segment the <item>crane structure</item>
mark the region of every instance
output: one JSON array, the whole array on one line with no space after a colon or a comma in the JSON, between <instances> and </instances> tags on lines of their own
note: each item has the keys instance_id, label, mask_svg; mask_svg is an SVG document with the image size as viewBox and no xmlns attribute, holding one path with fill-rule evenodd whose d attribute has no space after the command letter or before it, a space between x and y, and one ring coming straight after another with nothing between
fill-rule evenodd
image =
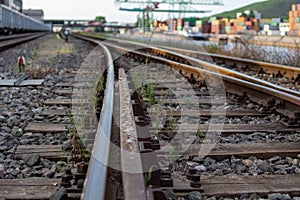
<instances>
[{"instance_id":1,"label":"crane structure","mask_svg":"<svg viewBox=\"0 0 300 200\"><path fill-rule=\"evenodd\" d=\"M116 0L116 2L122 4L120 5L122 6L118 9L122 11L134 12L138 12L140 16L142 13L142 17L139 17L139 21L138 19L139 24L139 28L142 28L144 32L150 30L151 26L153 23L153 12L169 13L169 19L170 17L170 13L178 13L180 19L181 15L181 14L188 13L203 13L212 12L209 10L198 10L191 7L192 6L197 6L202 5L209 6L207 5L215 6L224 5L222 0ZM160 10L159 5L168 5L170 9L161 9ZM134 3L135 7L136 8L131 8L123 7L121 7L125 5L129 5L129 4L133 5Z\"/></svg>"}]
</instances>

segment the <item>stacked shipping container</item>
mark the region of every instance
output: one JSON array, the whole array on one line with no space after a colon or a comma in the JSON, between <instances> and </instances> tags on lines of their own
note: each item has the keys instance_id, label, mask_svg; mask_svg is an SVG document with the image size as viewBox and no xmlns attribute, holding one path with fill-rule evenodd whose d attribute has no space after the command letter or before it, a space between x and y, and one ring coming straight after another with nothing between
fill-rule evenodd
<instances>
[{"instance_id":1,"label":"stacked shipping container","mask_svg":"<svg viewBox=\"0 0 300 200\"><path fill-rule=\"evenodd\" d=\"M292 10L289 11L289 24L290 30L289 35L296 36L300 36L300 4L293 4L292 6Z\"/></svg>"},{"instance_id":2,"label":"stacked shipping container","mask_svg":"<svg viewBox=\"0 0 300 200\"><path fill-rule=\"evenodd\" d=\"M197 20L196 23L196 27L200 29L198 30L203 33L210 33L211 31L211 22L210 22L207 20Z\"/></svg>"},{"instance_id":3,"label":"stacked shipping container","mask_svg":"<svg viewBox=\"0 0 300 200\"><path fill-rule=\"evenodd\" d=\"M211 22L211 33L220 34L224 34L225 32L225 23L227 23L223 20L214 20L212 21Z\"/></svg>"},{"instance_id":4,"label":"stacked shipping container","mask_svg":"<svg viewBox=\"0 0 300 200\"><path fill-rule=\"evenodd\" d=\"M239 17L235 20L236 19L229 19L225 18L220 20L212 20L212 26L211 31L212 33L221 34L233 34L241 32L248 30L252 30L259 31L259 20L255 18L245 17Z\"/></svg>"},{"instance_id":5,"label":"stacked shipping container","mask_svg":"<svg viewBox=\"0 0 300 200\"><path fill-rule=\"evenodd\" d=\"M188 18L184 18L170 19L167 23L169 31L189 31L206 33L223 34L234 34L246 31L260 31L259 24L260 20L252 16L254 15L249 10L247 15L246 11L244 14L240 13L237 17L237 19L231 19L219 17L211 17L210 20L200 20L194 17Z\"/></svg>"},{"instance_id":6,"label":"stacked shipping container","mask_svg":"<svg viewBox=\"0 0 300 200\"><path fill-rule=\"evenodd\" d=\"M247 30L252 30L259 31L259 19L258 19L251 17L238 17L236 21L236 32L241 32Z\"/></svg>"},{"instance_id":7,"label":"stacked shipping container","mask_svg":"<svg viewBox=\"0 0 300 200\"><path fill-rule=\"evenodd\" d=\"M184 22L182 18L177 18L177 30L179 30L179 31L183 29L183 27L184 23L183 25Z\"/></svg>"},{"instance_id":8,"label":"stacked shipping container","mask_svg":"<svg viewBox=\"0 0 300 200\"><path fill-rule=\"evenodd\" d=\"M225 31L227 34L235 34L236 30L236 21L235 19L231 19L226 22Z\"/></svg>"}]
</instances>

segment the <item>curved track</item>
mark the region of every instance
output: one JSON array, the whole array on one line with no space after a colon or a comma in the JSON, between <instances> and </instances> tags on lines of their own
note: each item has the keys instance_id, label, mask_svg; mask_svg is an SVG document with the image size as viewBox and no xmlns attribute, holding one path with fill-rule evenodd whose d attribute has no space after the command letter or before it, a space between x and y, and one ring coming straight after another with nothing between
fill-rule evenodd
<instances>
[{"instance_id":1,"label":"curved track","mask_svg":"<svg viewBox=\"0 0 300 200\"><path fill-rule=\"evenodd\" d=\"M103 42L110 44L118 44L124 47L128 48L127 51L131 49L141 51L152 55L164 57L169 59L175 61L185 64L189 64L194 66L212 71L217 72L248 81L252 82L279 90L288 93L292 94L296 96L300 96L300 92L281 86L281 81L293 84L295 88L298 87L300 79L299 76L300 69L299 68L274 64L251 60L244 59L232 57L193 51L175 48L165 47L158 47L132 42L114 39L107 39ZM274 77L273 83L270 83L269 79L263 77ZM289 80L280 80L277 78L282 78L283 77ZM91 37L95 39L100 39L95 37ZM247 71L251 71L248 74Z\"/></svg>"},{"instance_id":2,"label":"curved track","mask_svg":"<svg viewBox=\"0 0 300 200\"><path fill-rule=\"evenodd\" d=\"M264 196L278 192L295 196L300 194L297 175L290 174L284 175L276 175L271 172L263 174L263 170L259 168L258 172L255 176L232 175L228 177L212 174L208 176L211 172L206 169L211 164L204 164L209 157L220 161L234 156L241 159L242 163L255 162L267 162L275 156L281 156L297 160L297 156L300 152L299 144L293 141L269 143L263 143L258 140L249 145L242 143L233 144L227 137L252 134L257 132L281 134L293 135L299 133L300 101L297 93L286 89L281 89L277 86L240 74L200 60L155 48L151 48L151 52L142 48L134 48L139 50L134 50L122 47L118 44L108 41L104 43L113 53L116 74L119 74L117 96L120 100L120 105L113 105L120 108L120 144L123 193L125 199L165 199L169 197L171 189L176 197L188 198L193 192L197 191L208 197L237 197L254 193ZM144 63L141 65L149 67L148 76L144 77L144 81L155 78L151 71L151 67L159 66L159 70L165 66L170 70L174 69L179 77L175 78L161 77L163 87L156 82L151 83L147 82L141 85L148 87L146 94L131 92L139 90L132 81L137 76L142 76L130 71L136 63ZM200 138L205 137L203 144L193 143L172 162L164 167L159 167L159 163L174 156L164 138L175 137L178 131L178 125L185 134L193 134ZM91 167L86 181L87 183L96 177L98 185L87 184L84 195L85 199L94 199L88 194L96 194L98 188L98 199L105 199L115 198L114 194L107 194L104 184L108 179L103 170ZM92 157L96 158L99 167L105 167L105 163L98 161L103 161L99 156L107 158L111 156L103 143L109 137L104 130L111 126L111 122L103 123L104 117L111 119L112 113L101 116L97 139L94 148ZM226 117L232 119L248 116L259 116L268 119L273 115L280 115L280 120L254 124L227 124ZM151 107L155 104L168 109L159 116L164 116L168 119L158 132L151 124ZM175 86L182 77L186 79L197 97L196 107L201 110L188 111L191 100L186 101L186 87ZM205 122L183 124L176 116L187 116L202 120L202 116L208 117L211 127L207 127ZM187 171L183 173L171 166L185 164L182 158L188 156L193 160L196 156L199 161L193 161L194 165L187 164ZM219 142L210 143L206 136L219 131ZM178 91L179 96L169 95L167 90L175 87ZM113 86L105 91L106 99L110 99L113 91ZM112 101L105 103L102 110L111 110ZM202 175L200 171L193 166L204 166L206 174ZM254 105L255 109L244 109L245 103ZM113 76L112 63L110 62L108 77ZM209 151L205 157L197 156L200 151ZM225 117L225 124L218 124L218 119ZM224 96L213 96L214 93L221 93L224 88ZM225 107L234 107L239 110L226 110ZM178 140L177 142L183 147L185 142ZM292 187L282 187L287 183L291 183ZM216 124L212 121L213 116L217 116ZM146 128L136 128L144 124L147 124ZM173 106L182 108L179 110L174 110ZM223 145L222 141L230 141ZM105 84L112 84L112 80ZM164 73L159 71L158 75ZM152 102L152 97L156 103ZM101 140L101 136L106 138ZM98 41L88 39L94 42Z\"/></svg>"}]
</instances>

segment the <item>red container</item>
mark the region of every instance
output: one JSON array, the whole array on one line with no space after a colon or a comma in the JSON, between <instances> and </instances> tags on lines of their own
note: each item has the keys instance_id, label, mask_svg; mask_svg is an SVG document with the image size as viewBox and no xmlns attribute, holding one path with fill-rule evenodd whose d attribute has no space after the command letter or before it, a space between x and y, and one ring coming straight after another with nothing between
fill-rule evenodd
<instances>
[{"instance_id":1,"label":"red container","mask_svg":"<svg viewBox=\"0 0 300 200\"><path fill-rule=\"evenodd\" d=\"M208 22L208 24L204 24L202 28L202 33L211 33L211 26Z\"/></svg>"},{"instance_id":2,"label":"red container","mask_svg":"<svg viewBox=\"0 0 300 200\"><path fill-rule=\"evenodd\" d=\"M177 18L177 26L181 26L182 28L184 21L183 23L183 19L181 18Z\"/></svg>"}]
</instances>

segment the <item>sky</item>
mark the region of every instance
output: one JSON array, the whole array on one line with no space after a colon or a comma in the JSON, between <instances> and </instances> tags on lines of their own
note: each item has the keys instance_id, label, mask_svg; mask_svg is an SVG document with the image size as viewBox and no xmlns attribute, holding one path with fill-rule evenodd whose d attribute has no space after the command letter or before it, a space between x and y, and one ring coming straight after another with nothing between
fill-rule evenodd
<instances>
[{"instance_id":1,"label":"sky","mask_svg":"<svg viewBox=\"0 0 300 200\"><path fill-rule=\"evenodd\" d=\"M23 9L43 9L44 11L45 19L86 19L91 20L95 18L95 16L105 16L107 21L112 22L110 21L127 22L136 22L137 17L138 13L132 12L119 11L120 4L115 3L115 0L62 0L23 0ZM256 2L262 1L264 0L223 0L224 6L203 6L194 8L194 9L207 10L213 10L208 14L194 14L191 16L200 17L207 16L224 11L229 10L236 8ZM166 18L168 14L163 14L155 14L154 18L161 19ZM126 7L133 7L130 5Z\"/></svg>"}]
</instances>

